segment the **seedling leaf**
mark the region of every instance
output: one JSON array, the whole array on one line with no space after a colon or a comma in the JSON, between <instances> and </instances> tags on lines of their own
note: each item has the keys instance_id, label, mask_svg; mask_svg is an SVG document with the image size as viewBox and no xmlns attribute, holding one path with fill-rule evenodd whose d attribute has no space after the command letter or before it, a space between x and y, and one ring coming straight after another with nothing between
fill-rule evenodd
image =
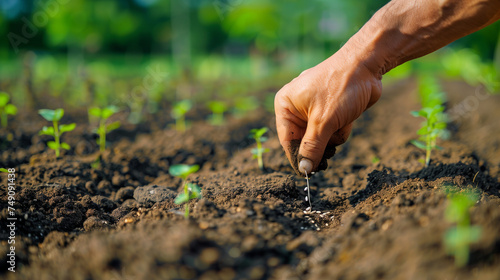
<instances>
[{"instance_id":1,"label":"seedling leaf","mask_svg":"<svg viewBox=\"0 0 500 280\"><path fill-rule=\"evenodd\" d=\"M422 142L417 140L411 140L411 143L414 145L418 148L425 150L427 149L426 145Z\"/></svg>"},{"instance_id":2,"label":"seedling leaf","mask_svg":"<svg viewBox=\"0 0 500 280\"><path fill-rule=\"evenodd\" d=\"M116 106L112 105L107 107L103 109L102 108L101 115L102 113L101 117L106 120L107 119L113 115L115 113L119 111L119 110Z\"/></svg>"},{"instance_id":3,"label":"seedling leaf","mask_svg":"<svg viewBox=\"0 0 500 280\"><path fill-rule=\"evenodd\" d=\"M191 191L189 199L201 198L201 188L196 184L191 183L187 183L189 189L191 189Z\"/></svg>"},{"instance_id":4,"label":"seedling leaf","mask_svg":"<svg viewBox=\"0 0 500 280\"><path fill-rule=\"evenodd\" d=\"M177 164L179 165L174 165L169 168L169 172L172 176L179 177L186 179L188 175L197 172L199 169L199 165L195 165Z\"/></svg>"},{"instance_id":5,"label":"seedling leaf","mask_svg":"<svg viewBox=\"0 0 500 280\"><path fill-rule=\"evenodd\" d=\"M54 117L53 121L57 121L61 120L64 114L64 110L61 108L57 108L59 109L54 110Z\"/></svg>"},{"instance_id":6,"label":"seedling leaf","mask_svg":"<svg viewBox=\"0 0 500 280\"><path fill-rule=\"evenodd\" d=\"M47 135L54 136L54 129L55 128L51 127L44 126L40 132L38 133L41 135Z\"/></svg>"},{"instance_id":7,"label":"seedling leaf","mask_svg":"<svg viewBox=\"0 0 500 280\"><path fill-rule=\"evenodd\" d=\"M16 115L18 110L17 111L17 107L12 104L8 104L5 106L5 110L6 114L11 115Z\"/></svg>"},{"instance_id":8,"label":"seedling leaf","mask_svg":"<svg viewBox=\"0 0 500 280\"><path fill-rule=\"evenodd\" d=\"M61 143L61 148L65 149L66 150L70 150L70 145L64 142Z\"/></svg>"},{"instance_id":9,"label":"seedling leaf","mask_svg":"<svg viewBox=\"0 0 500 280\"><path fill-rule=\"evenodd\" d=\"M183 192L181 193L175 198L174 203L177 204L181 204L189 201L188 196L187 197L186 193Z\"/></svg>"},{"instance_id":10,"label":"seedling leaf","mask_svg":"<svg viewBox=\"0 0 500 280\"><path fill-rule=\"evenodd\" d=\"M0 92L0 107L3 107L7 105L10 99L9 95L5 92Z\"/></svg>"},{"instance_id":11,"label":"seedling leaf","mask_svg":"<svg viewBox=\"0 0 500 280\"><path fill-rule=\"evenodd\" d=\"M39 110L39 113L42 117L48 121L52 121L55 120L55 112L54 110L46 109L43 109Z\"/></svg>"},{"instance_id":12,"label":"seedling leaf","mask_svg":"<svg viewBox=\"0 0 500 280\"><path fill-rule=\"evenodd\" d=\"M97 107L94 107L89 109L89 114L94 116L100 118L102 114L101 113L101 109Z\"/></svg>"},{"instance_id":13,"label":"seedling leaf","mask_svg":"<svg viewBox=\"0 0 500 280\"><path fill-rule=\"evenodd\" d=\"M114 122L110 124L108 124L106 128L108 132L115 130L119 128L121 124L120 121L115 121L117 122Z\"/></svg>"},{"instance_id":14,"label":"seedling leaf","mask_svg":"<svg viewBox=\"0 0 500 280\"><path fill-rule=\"evenodd\" d=\"M59 146L55 141L49 141L47 144L48 147L54 150L56 150L60 147Z\"/></svg>"},{"instance_id":15,"label":"seedling leaf","mask_svg":"<svg viewBox=\"0 0 500 280\"><path fill-rule=\"evenodd\" d=\"M8 170L4 168L0 168L0 172L7 173L8 173Z\"/></svg>"},{"instance_id":16,"label":"seedling leaf","mask_svg":"<svg viewBox=\"0 0 500 280\"><path fill-rule=\"evenodd\" d=\"M64 133L65 132L73 131L76 127L76 123L71 123L73 124L63 124L59 126L60 134Z\"/></svg>"}]
</instances>

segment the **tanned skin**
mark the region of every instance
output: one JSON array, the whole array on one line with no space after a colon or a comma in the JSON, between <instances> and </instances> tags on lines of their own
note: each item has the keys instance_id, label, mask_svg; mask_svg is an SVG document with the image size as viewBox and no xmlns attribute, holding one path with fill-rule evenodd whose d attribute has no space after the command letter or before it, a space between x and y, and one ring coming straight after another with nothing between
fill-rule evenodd
<instances>
[{"instance_id":1,"label":"tanned skin","mask_svg":"<svg viewBox=\"0 0 500 280\"><path fill-rule=\"evenodd\" d=\"M352 122L380 98L382 90L382 75L402 63L428 54L458 39L494 23L500 18L500 0L393 0L380 9L343 47L330 57L316 66L305 71L285 86L276 94L275 101L276 120L278 136L288 158L292 162L290 146L290 140L301 140L298 156L303 161L299 169L302 173L316 171L327 145L340 145L346 141L351 131Z\"/></svg>"}]
</instances>

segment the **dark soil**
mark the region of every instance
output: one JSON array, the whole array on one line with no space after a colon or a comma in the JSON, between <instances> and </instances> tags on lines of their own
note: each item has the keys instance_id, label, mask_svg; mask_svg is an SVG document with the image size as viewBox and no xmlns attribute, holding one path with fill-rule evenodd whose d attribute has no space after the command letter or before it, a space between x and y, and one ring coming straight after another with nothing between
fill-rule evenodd
<instances>
[{"instance_id":1,"label":"dark soil","mask_svg":"<svg viewBox=\"0 0 500 280\"><path fill-rule=\"evenodd\" d=\"M264 155L265 171L260 170L250 153L254 145L248 135L249 129L270 126L274 132L274 115L259 111L244 119L229 119L224 127L215 127L199 120L183 134L164 126L172 121L167 117L151 118L143 126L126 125L110 135L111 145L98 168L91 167L97 156L97 146L84 112L69 113L64 122L77 121L79 128L63 137L74 148L58 160L44 145L49 139L35 134L45 123L33 113L20 114L12 123L14 140L8 143L6 131L1 132L2 152L0 158L0 167L17 168L16 211L17 222L16 243L16 273L7 272L7 227L1 227L0 267L5 279L500 279L500 110L500 96L491 96L451 125L452 139L439 143L444 149L434 152L430 167L423 167L424 152L410 144L422 120L412 117L409 112L418 108L414 82L409 80L387 87L380 101L357 121L349 142L339 147L327 170L316 174L311 181L313 214L303 213L309 205L304 199L305 179L295 175L274 133L265 144L272 151ZM442 185L453 185L462 189L473 187L480 191L480 199L471 210L471 223L483 228L481 240L471 246L471 258L464 268L455 267L453 257L446 254L442 236L451 225L443 218L447 200ZM172 201L181 188L181 180L168 175L169 166L180 163L201 165L201 170L188 179L201 186L203 198L189 203L192 211L189 221L182 218L183 209ZM448 82L445 87L449 93L448 109L461 102L477 90L462 83ZM2 188L0 199L2 224L6 225L8 216L6 188ZM7 186L7 177L2 175L2 186Z\"/></svg>"}]
</instances>

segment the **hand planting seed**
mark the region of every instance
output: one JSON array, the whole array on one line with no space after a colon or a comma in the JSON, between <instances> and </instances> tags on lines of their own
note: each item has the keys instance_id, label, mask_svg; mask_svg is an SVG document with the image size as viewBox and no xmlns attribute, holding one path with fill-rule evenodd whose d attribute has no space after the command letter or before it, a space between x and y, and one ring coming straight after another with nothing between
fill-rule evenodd
<instances>
[{"instance_id":1,"label":"hand planting seed","mask_svg":"<svg viewBox=\"0 0 500 280\"><path fill-rule=\"evenodd\" d=\"M188 202L193 199L197 198L201 198L201 190L199 186L195 184L189 183L187 181L187 177L191 174L196 172L200 169L198 165L188 165L181 164L177 165L174 165L169 168L169 172L172 176L179 177L183 179L184 192L180 193L176 198L174 202L178 205L185 203L185 218L188 219L189 217L189 207Z\"/></svg>"},{"instance_id":2,"label":"hand planting seed","mask_svg":"<svg viewBox=\"0 0 500 280\"><path fill-rule=\"evenodd\" d=\"M89 115L95 116L95 117L99 118L99 127L97 128L97 132L99 136L98 143L100 147L100 151L101 155L105 150L106 142L106 134L120 127L121 123L118 121L108 124L106 122L112 115L118 112L118 108L115 106L109 106L102 109L96 107L88 109Z\"/></svg>"},{"instance_id":3,"label":"hand planting seed","mask_svg":"<svg viewBox=\"0 0 500 280\"><path fill-rule=\"evenodd\" d=\"M8 94L4 92L0 92L0 118L1 124L3 128L6 128L8 124L8 115L16 115L18 110L16 106L12 104L9 104L9 102L10 98Z\"/></svg>"},{"instance_id":4,"label":"hand planting seed","mask_svg":"<svg viewBox=\"0 0 500 280\"><path fill-rule=\"evenodd\" d=\"M227 106L226 103L219 101L212 101L208 103L208 107L212 113L212 114L209 118L209 122L213 125L223 125L224 123L224 112L228 111L227 110Z\"/></svg>"},{"instance_id":5,"label":"hand planting seed","mask_svg":"<svg viewBox=\"0 0 500 280\"><path fill-rule=\"evenodd\" d=\"M445 211L445 219L451 223L455 223L457 225L447 230L444 236L444 241L447 253L454 256L455 260L455 265L460 267L466 265L469 258L470 244L479 241L482 229L478 226L471 226L470 221L470 208L475 204L479 197L478 191L469 190L460 192L460 190L456 188L449 188L446 190L448 193L448 205Z\"/></svg>"},{"instance_id":6,"label":"hand planting seed","mask_svg":"<svg viewBox=\"0 0 500 280\"><path fill-rule=\"evenodd\" d=\"M46 144L49 148L55 150L56 157L60 157L60 147L66 150L70 150L70 145L64 142L60 143L60 138L63 133L71 131L75 129L76 125L75 123L69 124L65 124L59 125L58 123L62 118L64 114L64 110L60 108L60 109L53 110L47 109L43 109L39 110L39 114L48 121L52 121L53 125L54 126L50 127L44 126L39 133L41 135L48 135L54 137L54 141L50 141Z\"/></svg>"},{"instance_id":7,"label":"hand planting seed","mask_svg":"<svg viewBox=\"0 0 500 280\"><path fill-rule=\"evenodd\" d=\"M190 100L186 99L178 102L174 104L171 113L172 117L175 119L176 123L176 130L182 132L184 132L186 129L185 115L192 107L192 103Z\"/></svg>"},{"instance_id":8,"label":"hand planting seed","mask_svg":"<svg viewBox=\"0 0 500 280\"><path fill-rule=\"evenodd\" d=\"M267 148L262 148L262 142L263 142L267 141L267 137L262 136L268 131L268 127L262 127L264 128L256 129L252 129L250 132L250 138L251 136L255 140L257 144L257 148L256 149L252 149L253 158L257 158L258 160L258 165L261 170L265 169L264 168L262 157L263 153L265 153L271 151Z\"/></svg>"}]
</instances>

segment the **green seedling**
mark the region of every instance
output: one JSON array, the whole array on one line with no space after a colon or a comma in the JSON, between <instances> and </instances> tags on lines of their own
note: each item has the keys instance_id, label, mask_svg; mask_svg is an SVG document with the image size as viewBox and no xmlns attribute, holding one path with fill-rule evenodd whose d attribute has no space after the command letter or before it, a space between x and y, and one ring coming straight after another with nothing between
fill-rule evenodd
<instances>
[{"instance_id":1,"label":"green seedling","mask_svg":"<svg viewBox=\"0 0 500 280\"><path fill-rule=\"evenodd\" d=\"M95 107L89 109L89 115L95 116L95 117L99 118L99 127L97 128L97 132L99 136L98 142L100 149L101 155L105 151L106 143L106 136L109 132L119 128L121 124L119 121L113 122L109 124L106 124L107 121L111 116L119 111L116 106L111 105L102 109Z\"/></svg>"},{"instance_id":2,"label":"green seedling","mask_svg":"<svg viewBox=\"0 0 500 280\"><path fill-rule=\"evenodd\" d=\"M176 123L176 130L181 132L185 132L187 125L186 127L185 115L192 107L192 103L191 101L186 99L178 102L174 104L172 110L171 114L174 119L175 119Z\"/></svg>"},{"instance_id":3,"label":"green seedling","mask_svg":"<svg viewBox=\"0 0 500 280\"><path fill-rule=\"evenodd\" d=\"M181 164L177 165L174 165L169 168L169 173L173 176L182 178L183 180L184 191L177 196L174 202L179 205L185 202L185 213L184 215L187 220L189 217L189 206L188 202L193 199L201 198L201 190L199 186L195 184L187 182L187 177L191 174L196 172L200 169L198 165L190 165Z\"/></svg>"},{"instance_id":4,"label":"green seedling","mask_svg":"<svg viewBox=\"0 0 500 280\"><path fill-rule=\"evenodd\" d=\"M4 168L0 168L0 172L3 173L9 173L9 171L8 170Z\"/></svg>"},{"instance_id":5,"label":"green seedling","mask_svg":"<svg viewBox=\"0 0 500 280\"><path fill-rule=\"evenodd\" d=\"M250 132L250 137L256 140L257 148L253 149L252 150L253 158L257 158L258 160L258 165L261 170L265 169L264 168L262 157L263 153L265 153L271 151L267 148L263 148L261 143L267 141L267 137L262 136L268 131L268 127L262 127L264 128L256 129L252 129Z\"/></svg>"},{"instance_id":6,"label":"green seedling","mask_svg":"<svg viewBox=\"0 0 500 280\"><path fill-rule=\"evenodd\" d=\"M9 104L10 98L8 94L4 92L0 92L0 114L1 124L3 128L6 128L8 124L8 115L16 115L18 110L16 106L12 104Z\"/></svg>"},{"instance_id":7,"label":"green seedling","mask_svg":"<svg viewBox=\"0 0 500 280\"><path fill-rule=\"evenodd\" d=\"M227 107L226 103L219 101L212 101L208 103L208 107L212 113L212 114L209 119L209 122L213 125L220 125L224 124L224 112L226 112L228 108Z\"/></svg>"},{"instance_id":8,"label":"green seedling","mask_svg":"<svg viewBox=\"0 0 500 280\"><path fill-rule=\"evenodd\" d=\"M481 236L481 227L477 226L471 226L470 221L470 208L474 206L479 197L478 191L468 190L460 192L455 188L448 188L448 205L445 211L445 218L448 222L457 224L445 232L444 241L447 253L454 256L456 266L460 267L466 265L469 258L470 244L478 241Z\"/></svg>"},{"instance_id":9,"label":"green seedling","mask_svg":"<svg viewBox=\"0 0 500 280\"><path fill-rule=\"evenodd\" d=\"M448 133L446 130L446 123L443 119L442 113L445 107L437 105L432 108L423 108L420 110L411 112L412 115L416 117L422 117L426 120L422 123L422 127L416 132L420 136L419 140L412 140L411 143L417 147L426 151L425 165L428 166L431 158L431 153L433 149L442 149L436 144L438 137L446 138Z\"/></svg>"},{"instance_id":10,"label":"green seedling","mask_svg":"<svg viewBox=\"0 0 500 280\"><path fill-rule=\"evenodd\" d=\"M60 108L60 109L53 110L47 109L43 109L39 110L39 114L48 121L52 121L53 125L54 126L50 127L44 126L39 133L41 135L48 135L54 137L54 141L49 141L47 144L49 148L55 150L56 157L60 157L60 149L70 150L69 144L60 141L60 137L61 137L63 133L71 131L75 129L76 125L75 123L69 124L64 124L58 125L59 122L62 118L64 114L64 110Z\"/></svg>"}]
</instances>

